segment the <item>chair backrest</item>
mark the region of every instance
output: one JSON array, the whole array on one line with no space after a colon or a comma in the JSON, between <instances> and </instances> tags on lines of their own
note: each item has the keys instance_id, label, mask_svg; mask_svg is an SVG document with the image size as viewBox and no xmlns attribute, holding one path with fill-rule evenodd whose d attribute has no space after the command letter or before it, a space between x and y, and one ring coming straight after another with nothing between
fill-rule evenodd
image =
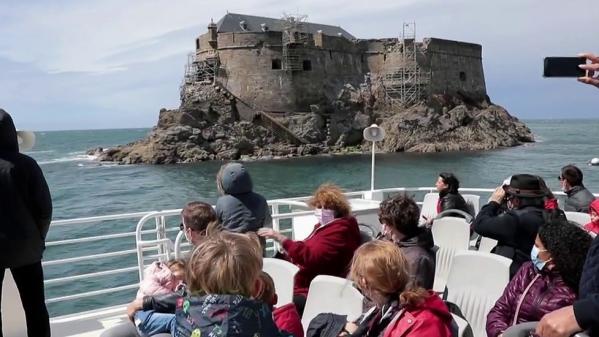
<instances>
[{"instance_id":1,"label":"chair backrest","mask_svg":"<svg viewBox=\"0 0 599 337\"><path fill-rule=\"evenodd\" d=\"M497 245L498 241L487 237L481 237L481 238L478 250L479 252L483 252L490 253L493 248Z\"/></svg>"},{"instance_id":2,"label":"chair backrest","mask_svg":"<svg viewBox=\"0 0 599 337\"><path fill-rule=\"evenodd\" d=\"M19 293L11 273L9 269L6 269L1 291L2 291L2 304L1 304L3 336L8 337L27 337L25 316Z\"/></svg>"},{"instance_id":3,"label":"chair backrest","mask_svg":"<svg viewBox=\"0 0 599 337\"><path fill-rule=\"evenodd\" d=\"M564 212L568 221L571 221L576 223L581 227L587 224L592 221L591 220L590 216L588 213L576 212Z\"/></svg>"},{"instance_id":4,"label":"chair backrest","mask_svg":"<svg viewBox=\"0 0 599 337\"><path fill-rule=\"evenodd\" d=\"M180 259L184 258L184 256L192 250L192 247L190 243L186 239L183 231L180 231L176 237L173 250L174 250L174 255L176 259Z\"/></svg>"},{"instance_id":5,"label":"chair backrest","mask_svg":"<svg viewBox=\"0 0 599 337\"><path fill-rule=\"evenodd\" d=\"M435 277L433 289L438 292L443 292L449 271L452 265L453 256L458 252L468 250L470 242L470 227L463 218L451 217L444 217L433 221L432 232L434 242L438 249L436 253L436 258Z\"/></svg>"},{"instance_id":6,"label":"chair backrest","mask_svg":"<svg viewBox=\"0 0 599 337\"><path fill-rule=\"evenodd\" d=\"M458 336L456 337L468 337L466 333L468 330L469 324L468 322L457 315L452 313L451 316L452 314L453 319L457 326L458 330Z\"/></svg>"},{"instance_id":7,"label":"chair backrest","mask_svg":"<svg viewBox=\"0 0 599 337\"><path fill-rule=\"evenodd\" d=\"M437 215L437 211L438 193L428 193L424 196L421 210L419 223L423 223L427 221L423 218L425 217L429 219L433 219Z\"/></svg>"},{"instance_id":8,"label":"chair backrest","mask_svg":"<svg viewBox=\"0 0 599 337\"><path fill-rule=\"evenodd\" d=\"M314 215L310 214L311 215L305 215L295 216L292 218L293 240L303 240L307 238L313 230L315 225L317 224L317 220Z\"/></svg>"},{"instance_id":9,"label":"chair backrest","mask_svg":"<svg viewBox=\"0 0 599 337\"><path fill-rule=\"evenodd\" d=\"M341 315L347 315L348 322L357 319L362 313L362 307L363 297L358 290L354 288L350 280L333 276L323 275L319 275L311 282L302 319L302 324L306 332L309 325L310 321L320 313L333 313Z\"/></svg>"},{"instance_id":10,"label":"chair backrest","mask_svg":"<svg viewBox=\"0 0 599 337\"><path fill-rule=\"evenodd\" d=\"M512 261L504 257L495 254L472 251L464 251L455 254L450 272L447 279L447 300L458 306L471 326L475 337L486 337L485 327L487 314L501 295L509 281L509 268Z\"/></svg>"},{"instance_id":11,"label":"chair backrest","mask_svg":"<svg viewBox=\"0 0 599 337\"><path fill-rule=\"evenodd\" d=\"M278 298L277 306L281 306L292 302L293 298L294 278L299 269L297 266L284 260L272 258L263 258L263 271L269 274L273 280Z\"/></svg>"},{"instance_id":12,"label":"chair backrest","mask_svg":"<svg viewBox=\"0 0 599 337\"><path fill-rule=\"evenodd\" d=\"M474 215L475 217L478 213L480 208L480 197L479 195L467 194L462 194L462 196L469 205L471 205L474 211Z\"/></svg>"}]
</instances>

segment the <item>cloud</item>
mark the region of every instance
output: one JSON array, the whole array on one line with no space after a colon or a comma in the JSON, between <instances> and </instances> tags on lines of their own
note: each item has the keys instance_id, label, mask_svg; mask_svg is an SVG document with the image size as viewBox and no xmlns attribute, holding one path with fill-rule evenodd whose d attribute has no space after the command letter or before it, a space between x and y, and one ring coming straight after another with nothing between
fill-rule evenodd
<instances>
[{"instance_id":1,"label":"cloud","mask_svg":"<svg viewBox=\"0 0 599 337\"><path fill-rule=\"evenodd\" d=\"M418 38L431 36L479 43L483 45L483 60L489 94L493 100L506 106L519 117L545 117L547 113L556 115L572 106L578 106L572 116L594 116L594 108L599 102L599 94L570 80L548 80L541 77L542 57L552 55L572 55L582 50L599 51L599 43L589 37L595 24L594 13L599 12L599 1L581 0L575 5L555 0L540 2L509 0L498 2L467 0L440 1L428 0L382 0L370 3L354 0L311 0L282 2L271 0L221 1L173 0L98 0L76 1L72 0L30 1L7 0L0 2L0 90L0 102L8 109L22 116L21 121L39 128L49 125L53 128L131 126L149 126L155 123L158 109L163 106L172 107L178 104L178 90L187 54L194 50L194 38L204 32L210 19L218 20L226 11L279 18L284 12L308 14L308 21L341 26L359 38L399 37L402 21L416 21Z\"/></svg>"}]
</instances>

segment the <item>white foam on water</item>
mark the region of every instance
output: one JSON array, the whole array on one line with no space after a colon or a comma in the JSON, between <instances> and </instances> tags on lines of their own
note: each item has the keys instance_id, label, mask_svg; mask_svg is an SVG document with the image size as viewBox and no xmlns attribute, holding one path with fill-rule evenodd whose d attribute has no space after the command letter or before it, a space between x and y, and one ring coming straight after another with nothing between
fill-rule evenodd
<instances>
[{"instance_id":1,"label":"white foam on water","mask_svg":"<svg viewBox=\"0 0 599 337\"><path fill-rule=\"evenodd\" d=\"M83 154L80 152L76 152L72 153L69 153L68 156L51 159L37 162L40 165L45 165L59 163L72 162L83 161L87 162L95 160L98 157L91 155Z\"/></svg>"}]
</instances>

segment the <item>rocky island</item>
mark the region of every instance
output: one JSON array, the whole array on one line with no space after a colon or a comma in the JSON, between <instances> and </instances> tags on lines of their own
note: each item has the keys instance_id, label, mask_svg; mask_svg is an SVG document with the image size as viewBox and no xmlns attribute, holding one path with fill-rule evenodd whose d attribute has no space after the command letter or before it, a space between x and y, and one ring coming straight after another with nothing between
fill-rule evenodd
<instances>
[{"instance_id":1,"label":"rocky island","mask_svg":"<svg viewBox=\"0 0 599 337\"><path fill-rule=\"evenodd\" d=\"M386 130L387 136L377 147L384 152L425 152L486 150L520 145L534 140L532 133L525 125L500 106L492 103L486 91L481 55L482 47L476 44L429 38L417 43L410 24L404 24L402 38L359 40L340 27L305 22L305 18L292 16L276 19L229 13L217 23L209 23L208 32L196 38L196 51L190 55L181 89L181 103L178 109L160 111L158 122L146 138L133 143L112 148L89 150L101 161L111 161L126 164L144 163L157 164L185 163L212 160L265 159L332 153L367 152L368 146L362 136L362 130L374 122Z\"/></svg>"}]
</instances>

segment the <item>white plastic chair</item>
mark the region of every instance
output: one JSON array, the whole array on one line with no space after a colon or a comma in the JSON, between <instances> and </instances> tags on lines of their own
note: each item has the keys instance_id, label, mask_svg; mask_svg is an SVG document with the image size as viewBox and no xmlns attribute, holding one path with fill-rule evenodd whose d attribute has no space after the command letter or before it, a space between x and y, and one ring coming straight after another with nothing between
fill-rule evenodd
<instances>
[{"instance_id":1,"label":"white plastic chair","mask_svg":"<svg viewBox=\"0 0 599 337\"><path fill-rule=\"evenodd\" d=\"M479 195L467 194L462 194L462 196L468 204L472 205L472 206L474 210L474 215L475 217L478 213L480 208L480 197Z\"/></svg>"},{"instance_id":2,"label":"white plastic chair","mask_svg":"<svg viewBox=\"0 0 599 337\"><path fill-rule=\"evenodd\" d=\"M424 217L430 219L434 218L437 214L438 193L428 193L424 196L421 210L419 223L422 224L428 221Z\"/></svg>"},{"instance_id":3,"label":"white plastic chair","mask_svg":"<svg viewBox=\"0 0 599 337\"><path fill-rule=\"evenodd\" d=\"M498 241L487 237L482 236L481 239L478 250L479 252L483 252L490 253L493 248L497 245Z\"/></svg>"},{"instance_id":4,"label":"white plastic chair","mask_svg":"<svg viewBox=\"0 0 599 337\"><path fill-rule=\"evenodd\" d=\"M438 214L437 209L438 197L438 193L428 193L424 196L421 210L419 223L427 222L425 221L424 216L430 219L435 217ZM467 203L471 204L474 210L474 217L478 214L480 207L480 196L471 194L461 194Z\"/></svg>"},{"instance_id":5,"label":"white plastic chair","mask_svg":"<svg viewBox=\"0 0 599 337\"><path fill-rule=\"evenodd\" d=\"M310 285L302 320L302 324L305 332L307 331L310 321L320 313L333 313L341 315L347 315L348 322L357 319L362 313L362 307L363 297L348 279L325 275L320 275L313 279Z\"/></svg>"},{"instance_id":6,"label":"white plastic chair","mask_svg":"<svg viewBox=\"0 0 599 337\"><path fill-rule=\"evenodd\" d=\"M453 256L458 252L468 250L470 242L470 227L463 218L449 217L444 217L434 221L432 227L432 233L434 242L438 249L436 253L436 257L435 278L433 288L437 292L443 292L452 262Z\"/></svg>"},{"instance_id":7,"label":"white plastic chair","mask_svg":"<svg viewBox=\"0 0 599 337\"><path fill-rule=\"evenodd\" d=\"M465 333L468 327L469 327L469 323L465 320L453 313L451 314L458 328L458 337L465 337Z\"/></svg>"},{"instance_id":8,"label":"white plastic chair","mask_svg":"<svg viewBox=\"0 0 599 337\"><path fill-rule=\"evenodd\" d=\"M192 247L190 243L186 239L183 231L180 231L177 236L175 240L174 247L174 255L176 259L181 259L188 253L192 250ZM187 248L186 251L182 249Z\"/></svg>"},{"instance_id":9,"label":"white plastic chair","mask_svg":"<svg viewBox=\"0 0 599 337\"><path fill-rule=\"evenodd\" d=\"M27 332L25 315L18 290L15 282L9 269L6 269L2 287L2 306L1 304L3 336L8 337L27 337Z\"/></svg>"},{"instance_id":10,"label":"white plastic chair","mask_svg":"<svg viewBox=\"0 0 599 337\"><path fill-rule=\"evenodd\" d=\"M299 269L297 266L284 260L272 258L263 258L263 271L270 275L274 282L275 290L277 294L278 298L277 306L284 305L293 301L294 278Z\"/></svg>"},{"instance_id":11,"label":"white plastic chair","mask_svg":"<svg viewBox=\"0 0 599 337\"><path fill-rule=\"evenodd\" d=\"M509 281L509 268L512 260L495 254L472 251L463 251L455 254L450 272L447 281L447 300L458 306L471 326L475 337L486 337L485 327L487 314L501 295Z\"/></svg>"},{"instance_id":12,"label":"white plastic chair","mask_svg":"<svg viewBox=\"0 0 599 337\"><path fill-rule=\"evenodd\" d=\"M576 212L564 212L566 216L567 220L577 223L581 227L587 224L592 221L591 220L590 216L588 213Z\"/></svg>"}]
</instances>

